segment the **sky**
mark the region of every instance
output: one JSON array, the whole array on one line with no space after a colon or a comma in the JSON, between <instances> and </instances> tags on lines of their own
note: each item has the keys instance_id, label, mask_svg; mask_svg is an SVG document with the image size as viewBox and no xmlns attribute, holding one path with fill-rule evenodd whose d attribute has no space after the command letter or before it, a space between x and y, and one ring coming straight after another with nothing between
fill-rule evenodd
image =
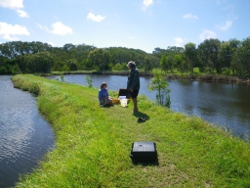
<instances>
[{"instance_id":1,"label":"sky","mask_svg":"<svg viewBox=\"0 0 250 188\"><path fill-rule=\"evenodd\" d=\"M61 47L66 44L70 43L74 45L84 44L87 45L92 45L98 48L119 47L123 47L143 50L148 53L152 53L155 48L159 48L166 49L170 46L175 46L182 47L189 42L195 43L196 47L206 39L214 38L223 41L227 41L231 39L237 39L241 41L250 36L250 0L0 0L0 43L4 43L12 41L20 41L27 42L38 41L50 44L54 47Z\"/></svg>"}]
</instances>

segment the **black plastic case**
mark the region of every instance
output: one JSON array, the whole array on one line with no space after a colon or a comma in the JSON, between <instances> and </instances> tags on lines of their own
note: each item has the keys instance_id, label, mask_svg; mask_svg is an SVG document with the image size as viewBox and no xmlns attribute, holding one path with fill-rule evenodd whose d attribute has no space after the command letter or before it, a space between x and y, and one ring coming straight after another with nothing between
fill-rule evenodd
<instances>
[{"instance_id":1,"label":"black plastic case","mask_svg":"<svg viewBox=\"0 0 250 188\"><path fill-rule=\"evenodd\" d=\"M157 161L157 157L156 144L153 142L134 142L132 145L132 149L130 155L131 158L133 162L155 162Z\"/></svg>"},{"instance_id":2,"label":"black plastic case","mask_svg":"<svg viewBox=\"0 0 250 188\"><path fill-rule=\"evenodd\" d=\"M119 89L118 97L121 96L126 96L127 100L128 99L130 98L130 94L128 90L126 89Z\"/></svg>"}]
</instances>

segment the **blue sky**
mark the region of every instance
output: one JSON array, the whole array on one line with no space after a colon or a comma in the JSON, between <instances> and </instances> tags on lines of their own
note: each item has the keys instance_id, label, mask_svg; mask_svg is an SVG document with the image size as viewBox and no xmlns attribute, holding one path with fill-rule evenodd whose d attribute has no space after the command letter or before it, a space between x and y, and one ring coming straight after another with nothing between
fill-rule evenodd
<instances>
[{"instance_id":1,"label":"blue sky","mask_svg":"<svg viewBox=\"0 0 250 188\"><path fill-rule=\"evenodd\" d=\"M52 46L61 47L65 44L70 43L76 45L80 44L93 45L98 48L109 47L124 47L142 50L151 53L157 47L165 49L169 46L179 46L183 47L187 42L192 42L198 45L208 38L217 38L221 41L227 41L233 38L240 40L250 37L250 0L0 0L0 43L12 41L38 41L51 44Z\"/></svg>"}]
</instances>

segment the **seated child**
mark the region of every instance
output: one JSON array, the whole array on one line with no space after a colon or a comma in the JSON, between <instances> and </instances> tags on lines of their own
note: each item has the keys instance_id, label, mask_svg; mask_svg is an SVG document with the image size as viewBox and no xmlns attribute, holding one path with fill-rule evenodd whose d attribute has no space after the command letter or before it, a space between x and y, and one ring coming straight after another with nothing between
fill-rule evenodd
<instances>
[{"instance_id":1,"label":"seated child","mask_svg":"<svg viewBox=\"0 0 250 188\"><path fill-rule=\"evenodd\" d=\"M100 105L105 106L111 106L113 105L112 100L112 99L109 95L108 93L107 86L106 82L103 82L100 87L99 94L98 93L98 98L100 102Z\"/></svg>"}]
</instances>

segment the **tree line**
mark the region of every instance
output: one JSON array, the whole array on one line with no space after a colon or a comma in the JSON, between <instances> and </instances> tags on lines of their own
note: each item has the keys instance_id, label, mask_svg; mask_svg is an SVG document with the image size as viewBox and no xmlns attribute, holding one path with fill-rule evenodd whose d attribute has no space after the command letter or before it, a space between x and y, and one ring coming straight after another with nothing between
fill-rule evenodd
<instances>
[{"instance_id":1,"label":"tree line","mask_svg":"<svg viewBox=\"0 0 250 188\"><path fill-rule=\"evenodd\" d=\"M147 53L139 49L120 47L98 48L92 45L80 44L81 45L66 44L62 47L53 47L47 43L37 42L28 42L14 41L0 44L0 74L35 73L49 73L52 71L66 71L87 70L106 71L119 70L117 71L127 70L127 62L133 59L137 64L138 68L146 72L150 72L154 69L160 69L166 73L174 73L176 70L181 73L187 73L194 74L194 68L198 68L200 73L214 73L219 74L234 75L244 79L250 79L250 39L249 37L241 41L236 39L231 39L228 41L221 41L217 39L207 39L197 46L191 42L188 43L183 47L170 46L165 49L156 47L152 53Z\"/></svg>"}]
</instances>

